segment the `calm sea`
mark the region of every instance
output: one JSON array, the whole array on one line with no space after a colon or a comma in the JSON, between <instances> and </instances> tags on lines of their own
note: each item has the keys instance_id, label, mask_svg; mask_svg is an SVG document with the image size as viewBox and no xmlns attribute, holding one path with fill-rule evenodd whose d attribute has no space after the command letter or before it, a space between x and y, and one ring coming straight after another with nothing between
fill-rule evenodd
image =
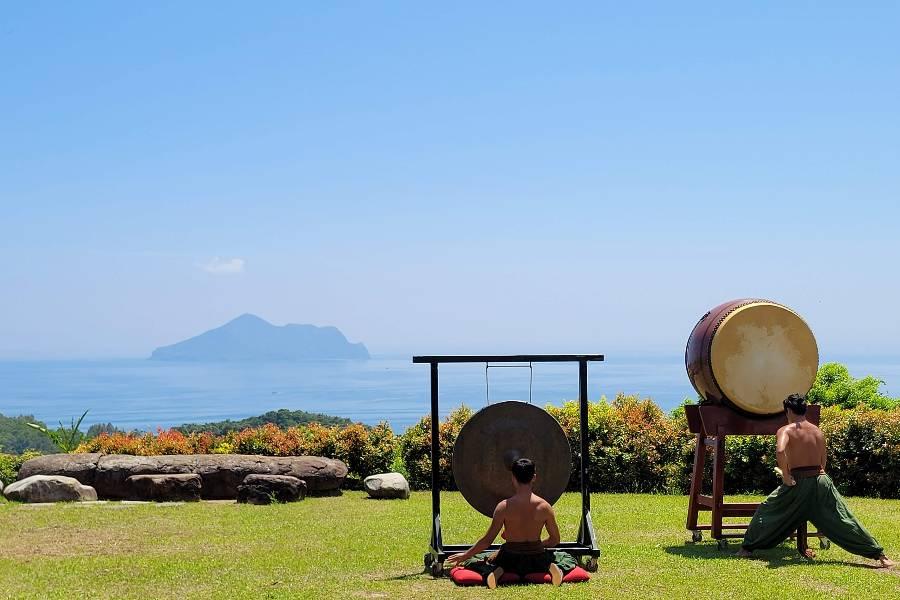
<instances>
[{"instance_id":1,"label":"calm sea","mask_svg":"<svg viewBox=\"0 0 900 600\"><path fill-rule=\"evenodd\" d=\"M30 414L51 424L78 416L86 409L91 410L84 423L108 422L125 429L152 429L186 423L238 419L281 408L325 413L371 424L386 420L399 432L429 412L428 365L412 365L410 358L378 358L366 361L318 361L287 363L172 363L143 360L68 361L0 361L0 413L7 415ZM589 370L589 395L592 400L622 392L650 397L667 410L695 394L685 374L682 356L666 358L607 358L607 362L592 364ZM489 391L491 402L509 399L529 400L541 406L577 398L577 365L544 363L528 368L490 368ZM487 404L484 365L443 365L440 371L441 410L445 414L462 403L477 409ZM887 391L900 396L900 359L844 359L855 376L874 375L887 382Z\"/></svg>"}]
</instances>

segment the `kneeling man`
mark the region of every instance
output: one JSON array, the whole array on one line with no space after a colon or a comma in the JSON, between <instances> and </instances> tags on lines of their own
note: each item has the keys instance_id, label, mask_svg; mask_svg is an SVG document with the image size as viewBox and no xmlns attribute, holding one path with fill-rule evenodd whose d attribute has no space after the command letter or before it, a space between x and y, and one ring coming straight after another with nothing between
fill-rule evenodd
<instances>
[{"instance_id":1,"label":"kneeling man","mask_svg":"<svg viewBox=\"0 0 900 600\"><path fill-rule=\"evenodd\" d=\"M891 567L894 563L885 556L883 548L852 514L825 471L826 459L826 444L821 430L806 420L807 403L805 397L795 394L788 397L784 402L788 424L777 431L776 454L783 482L759 507L751 520L738 555L749 558L753 550L772 548L784 541L805 521L811 521L821 533L848 552L879 561L883 567ZM806 556L811 559L815 553L806 549Z\"/></svg>"},{"instance_id":2,"label":"kneeling man","mask_svg":"<svg viewBox=\"0 0 900 600\"><path fill-rule=\"evenodd\" d=\"M497 505L487 533L466 552L449 556L444 564L462 563L464 567L482 574L489 588L495 588L504 571L515 573L521 577L530 573L550 573L553 585L560 586L564 572L573 569L576 565L574 558L565 552L553 552L548 549L559 545L560 536L553 508L547 501L533 493L532 488L535 477L535 464L529 458L519 458L511 466L515 494ZM496 553L483 553L493 542L502 529L506 541ZM541 537L544 527L548 533L548 537L541 541Z\"/></svg>"}]
</instances>

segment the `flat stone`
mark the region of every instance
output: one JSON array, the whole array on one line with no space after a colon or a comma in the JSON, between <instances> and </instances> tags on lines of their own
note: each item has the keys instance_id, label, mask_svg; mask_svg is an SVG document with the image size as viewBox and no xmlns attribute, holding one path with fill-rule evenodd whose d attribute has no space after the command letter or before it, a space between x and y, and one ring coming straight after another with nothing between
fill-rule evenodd
<instances>
[{"instance_id":1,"label":"flat stone","mask_svg":"<svg viewBox=\"0 0 900 600\"><path fill-rule=\"evenodd\" d=\"M126 482L127 496L133 500L147 500L171 502L176 501L199 501L201 496L202 480L199 475L191 473L184 474L152 474L134 475L127 478Z\"/></svg>"},{"instance_id":2,"label":"flat stone","mask_svg":"<svg viewBox=\"0 0 900 600\"><path fill-rule=\"evenodd\" d=\"M306 482L310 495L337 495L347 475L347 466L340 460L314 456L278 457L251 455L180 455L146 456L85 454L59 454L38 457L25 462L20 471L20 479L36 474L69 476L95 488L99 498L121 500L129 498L126 482L129 477L136 475L165 474L199 474L202 479L201 495L205 499L233 499L237 497L237 489L248 475L255 474L292 476Z\"/></svg>"},{"instance_id":3,"label":"flat stone","mask_svg":"<svg viewBox=\"0 0 900 600\"><path fill-rule=\"evenodd\" d=\"M384 473L366 477L363 483L366 490L370 497L381 499L408 499L410 496L410 490L408 482L402 474L398 473Z\"/></svg>"},{"instance_id":4,"label":"flat stone","mask_svg":"<svg viewBox=\"0 0 900 600\"><path fill-rule=\"evenodd\" d=\"M74 453L72 454L53 454L36 457L25 462L21 467L18 473L18 479L22 480L34 475L57 475L75 478L83 484L94 487L94 478L98 462L101 455L97 453Z\"/></svg>"},{"instance_id":5,"label":"flat stone","mask_svg":"<svg viewBox=\"0 0 900 600\"><path fill-rule=\"evenodd\" d=\"M304 499L306 495L307 487L305 482L293 476L251 474L246 477L238 488L237 502L262 505L277 502L292 502Z\"/></svg>"},{"instance_id":6,"label":"flat stone","mask_svg":"<svg viewBox=\"0 0 900 600\"><path fill-rule=\"evenodd\" d=\"M28 503L72 502L97 500L97 495L94 488L81 484L76 478L54 475L33 475L7 486L4 491L5 497L10 500Z\"/></svg>"}]
</instances>

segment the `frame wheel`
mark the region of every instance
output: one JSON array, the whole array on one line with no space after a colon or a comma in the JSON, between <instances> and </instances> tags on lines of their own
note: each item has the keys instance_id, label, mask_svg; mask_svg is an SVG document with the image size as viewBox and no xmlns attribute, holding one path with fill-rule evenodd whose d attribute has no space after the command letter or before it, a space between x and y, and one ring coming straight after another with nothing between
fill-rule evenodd
<instances>
[{"instance_id":1,"label":"frame wheel","mask_svg":"<svg viewBox=\"0 0 900 600\"><path fill-rule=\"evenodd\" d=\"M598 561L596 557L591 557L586 561L585 566L585 570L592 573L598 571Z\"/></svg>"},{"instance_id":2,"label":"frame wheel","mask_svg":"<svg viewBox=\"0 0 900 600\"><path fill-rule=\"evenodd\" d=\"M426 569L430 567L434 561L434 559L431 553L425 553L423 559L424 566Z\"/></svg>"},{"instance_id":3,"label":"frame wheel","mask_svg":"<svg viewBox=\"0 0 900 600\"><path fill-rule=\"evenodd\" d=\"M819 545L820 549L826 550L830 549L831 545L831 543L829 539L824 537L820 537L819 541Z\"/></svg>"},{"instance_id":4,"label":"frame wheel","mask_svg":"<svg viewBox=\"0 0 900 600\"><path fill-rule=\"evenodd\" d=\"M696 543L701 542L703 538L702 531L696 530L692 531L691 540L692 543Z\"/></svg>"},{"instance_id":5,"label":"frame wheel","mask_svg":"<svg viewBox=\"0 0 900 600\"><path fill-rule=\"evenodd\" d=\"M431 574L433 578L440 578L443 574L443 562L433 561L430 567Z\"/></svg>"},{"instance_id":6,"label":"frame wheel","mask_svg":"<svg viewBox=\"0 0 900 600\"><path fill-rule=\"evenodd\" d=\"M728 546L728 540L726 539L721 539L717 540L717 548L721 551L727 550Z\"/></svg>"}]
</instances>

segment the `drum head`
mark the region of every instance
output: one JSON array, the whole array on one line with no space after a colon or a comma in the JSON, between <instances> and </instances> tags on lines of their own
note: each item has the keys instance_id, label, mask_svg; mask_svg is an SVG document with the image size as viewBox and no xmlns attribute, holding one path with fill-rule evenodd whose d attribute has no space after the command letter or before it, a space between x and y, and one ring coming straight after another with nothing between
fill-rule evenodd
<instances>
[{"instance_id":1,"label":"drum head","mask_svg":"<svg viewBox=\"0 0 900 600\"><path fill-rule=\"evenodd\" d=\"M711 358L713 376L726 397L738 408L756 414L774 414L782 411L784 398L793 393L805 395L813 385L818 367L818 351L815 339L807 324L795 313L786 307L771 302L757 302L739 308L730 313L719 326L712 341Z\"/></svg>"},{"instance_id":2,"label":"drum head","mask_svg":"<svg viewBox=\"0 0 900 600\"><path fill-rule=\"evenodd\" d=\"M462 428L455 442L452 459L452 470L456 484L463 496L471 506L486 516L491 516L498 503L514 493L509 465L518 458L529 458L535 462L536 474L534 492L553 505L566 489L570 477L571 454L567 438L559 424L551 415L542 409L524 402L508 401L487 406L474 415Z\"/></svg>"}]
</instances>

